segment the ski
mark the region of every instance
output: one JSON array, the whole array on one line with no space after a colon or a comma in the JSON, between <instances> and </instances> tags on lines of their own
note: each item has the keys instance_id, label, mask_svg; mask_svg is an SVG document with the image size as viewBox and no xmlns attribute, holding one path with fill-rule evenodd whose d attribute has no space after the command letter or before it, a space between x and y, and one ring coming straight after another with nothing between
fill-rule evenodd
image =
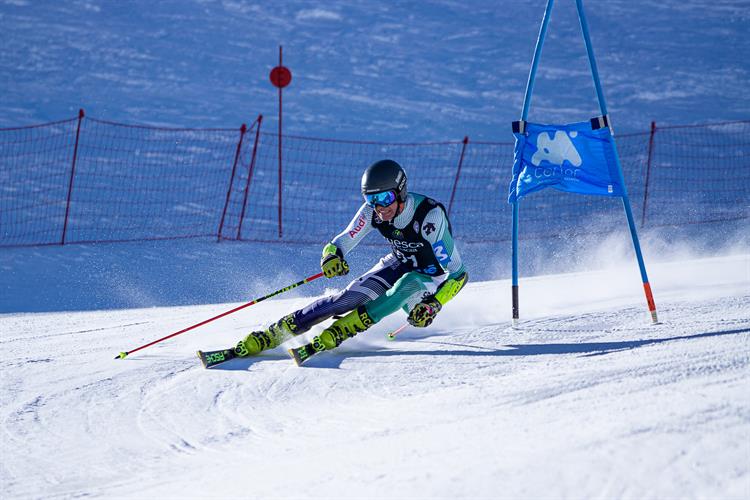
<instances>
[{"instance_id":1,"label":"ski","mask_svg":"<svg viewBox=\"0 0 750 500\"><path fill-rule=\"evenodd\" d=\"M213 351L204 351L198 350L196 353L205 368L211 368L217 365L238 357L233 348L227 349Z\"/></svg>"},{"instance_id":2,"label":"ski","mask_svg":"<svg viewBox=\"0 0 750 500\"><path fill-rule=\"evenodd\" d=\"M228 361L239 357L235 352L233 348L213 351L204 351L198 350L196 354L201 361L204 367L208 369ZM317 352L310 343L300 347L288 349L288 353L299 367Z\"/></svg>"},{"instance_id":3,"label":"ski","mask_svg":"<svg viewBox=\"0 0 750 500\"><path fill-rule=\"evenodd\" d=\"M298 366L300 366L317 352L311 343L300 347L288 349L288 352Z\"/></svg>"}]
</instances>

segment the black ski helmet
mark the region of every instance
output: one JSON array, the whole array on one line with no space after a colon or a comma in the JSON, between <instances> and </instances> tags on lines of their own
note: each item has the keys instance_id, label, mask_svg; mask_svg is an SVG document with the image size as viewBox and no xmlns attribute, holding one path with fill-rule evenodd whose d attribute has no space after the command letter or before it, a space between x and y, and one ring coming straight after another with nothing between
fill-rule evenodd
<instances>
[{"instance_id":1,"label":"black ski helmet","mask_svg":"<svg viewBox=\"0 0 750 500\"><path fill-rule=\"evenodd\" d=\"M388 159L384 159L374 163L367 168L362 176L361 185L362 195L371 194L387 191L395 191L398 201L405 202L407 194L407 179L406 174L401 166L395 161Z\"/></svg>"}]
</instances>

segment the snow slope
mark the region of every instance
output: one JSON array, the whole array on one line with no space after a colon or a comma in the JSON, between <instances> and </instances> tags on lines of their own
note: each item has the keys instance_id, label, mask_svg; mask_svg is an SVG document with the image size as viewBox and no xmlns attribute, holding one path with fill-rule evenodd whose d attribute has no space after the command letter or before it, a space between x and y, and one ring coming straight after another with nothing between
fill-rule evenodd
<instances>
[{"instance_id":1,"label":"snow slope","mask_svg":"<svg viewBox=\"0 0 750 500\"><path fill-rule=\"evenodd\" d=\"M12 249L0 251L0 498L225 498L231 496L257 498L750 498L750 256L745 226L738 237L715 228L687 238L713 258L673 258L674 242L643 237L644 250L662 324L651 326L626 236L591 249L572 241L568 252L546 242L525 251L521 293L522 328L509 328L509 282L491 280L508 275L506 248L467 249L465 256L473 281L428 330L407 329L398 341L386 342L384 334L404 320L395 316L299 369L279 349L206 372L194 356L194 350L224 347L341 282L317 282L117 361L114 356L236 306L237 297L257 297L306 275L319 249L183 242ZM544 1L416 2L331 1L319 6L306 1L196 1L0 0L0 127L10 127L73 117L82 106L89 116L131 123L196 127L234 127L263 113L267 132L276 129L277 94L266 79L281 45L295 79L284 95L286 134L382 141L509 140L508 122L518 117ZM585 2L608 105L618 132L646 130L651 119L666 124L745 119L750 111L747 0L656 2L652 0ZM576 121L598 113L572 1L556 3L529 118L544 121ZM381 249L369 249L351 260L353 274ZM540 270L597 269L603 263L608 270L538 276Z\"/></svg>"},{"instance_id":2,"label":"snow slope","mask_svg":"<svg viewBox=\"0 0 750 500\"><path fill-rule=\"evenodd\" d=\"M89 116L129 123L199 127L233 127L252 122L260 112L265 116L265 130L275 132L278 97L267 76L278 62L278 46L284 45L283 62L293 72L293 81L284 93L284 127L287 134L383 141L461 140L466 134L474 141L511 141L510 121L518 119L545 0L475 0L469 3L453 0L385 2L371 0L312 2L305 0L208 1L180 0L109 2L97 0L0 0L0 127L11 127L74 117L84 107ZM651 119L661 125L747 119L749 114L750 40L746 35L750 12L746 0L683 0L676 2L645 0L585 1L586 11L609 110L617 133L648 130ZM536 121L578 122L599 114L573 0L556 2L542 58L529 119Z\"/></svg>"},{"instance_id":3,"label":"snow slope","mask_svg":"<svg viewBox=\"0 0 750 500\"><path fill-rule=\"evenodd\" d=\"M472 282L427 330L406 329L398 341L386 342L384 333L404 319L393 317L298 369L281 348L207 372L194 357L193 350L225 347L253 328L309 301L304 297L267 301L118 361L113 356L228 309L236 304L80 312L14 313L0 315L0 340L4 358L0 388L1 439L0 484L4 498L122 497L127 498L216 498L234 496L254 498L511 498L748 498L750 492L750 254L738 253L719 257L659 263L649 269L662 324L651 326L633 264L603 271L534 277L521 281L522 326L517 331L509 327L508 281Z\"/></svg>"}]
</instances>

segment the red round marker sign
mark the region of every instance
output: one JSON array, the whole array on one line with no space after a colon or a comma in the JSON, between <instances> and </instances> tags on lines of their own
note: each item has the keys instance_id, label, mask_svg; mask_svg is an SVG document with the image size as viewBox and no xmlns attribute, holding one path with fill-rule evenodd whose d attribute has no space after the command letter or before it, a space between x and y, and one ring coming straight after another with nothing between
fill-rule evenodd
<instances>
[{"instance_id":1,"label":"red round marker sign","mask_svg":"<svg viewBox=\"0 0 750 500\"><path fill-rule=\"evenodd\" d=\"M291 81L292 77L290 70L286 67L282 66L277 66L272 69L270 73L270 80L273 85L279 88L283 88L289 85Z\"/></svg>"}]
</instances>

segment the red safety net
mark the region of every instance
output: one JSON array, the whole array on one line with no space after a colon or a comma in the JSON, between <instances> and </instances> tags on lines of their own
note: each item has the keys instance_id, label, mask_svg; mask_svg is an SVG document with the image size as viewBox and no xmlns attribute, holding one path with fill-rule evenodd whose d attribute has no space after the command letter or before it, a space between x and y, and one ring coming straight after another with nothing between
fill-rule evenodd
<instances>
[{"instance_id":1,"label":"red safety net","mask_svg":"<svg viewBox=\"0 0 750 500\"><path fill-rule=\"evenodd\" d=\"M408 173L410 190L438 199L448 208L456 237L465 242L493 242L510 240L511 211L507 201L513 154L513 142L473 142L469 139L429 143L385 143L282 136L282 167L279 163L279 135L261 131L262 119L236 129L179 129L127 125L85 117L29 127L0 129L0 246L190 238L323 244L344 228L362 201L358 186L364 167L379 159L390 158L399 162ZM655 127L641 133L617 136L616 141L636 222L642 227L675 226L750 218L750 121L682 127ZM573 195L546 189L522 201L521 232L523 239L559 238L575 233L610 230L625 223L621 203L618 199Z\"/></svg>"}]
</instances>

